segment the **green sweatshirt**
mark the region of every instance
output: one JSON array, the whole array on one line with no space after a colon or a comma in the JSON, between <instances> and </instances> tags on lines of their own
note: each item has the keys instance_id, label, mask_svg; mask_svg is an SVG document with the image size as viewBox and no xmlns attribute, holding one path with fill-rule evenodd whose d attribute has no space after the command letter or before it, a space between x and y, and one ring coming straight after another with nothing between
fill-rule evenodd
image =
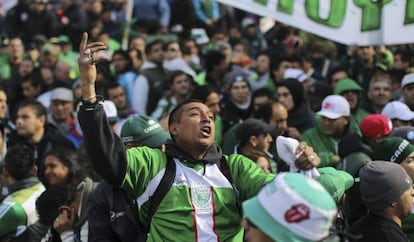
<instances>
[{"instance_id":1,"label":"green sweatshirt","mask_svg":"<svg viewBox=\"0 0 414 242\"><path fill-rule=\"evenodd\" d=\"M35 204L36 200L45 189L41 182L36 177L32 177L17 182L9 187L11 194L4 199L0 206L0 238L14 237L24 232L27 226L35 223L38 219Z\"/></svg>"},{"instance_id":2,"label":"green sweatshirt","mask_svg":"<svg viewBox=\"0 0 414 242\"><path fill-rule=\"evenodd\" d=\"M237 203L235 191L232 186L219 169L218 164L210 163L204 164L200 163L196 164L175 159L176 167L176 175L173 185L162 201L152 219L149 234L148 241L166 241L170 235L174 235L174 241L243 241L243 229L241 225L241 215ZM139 214L141 221L145 221L149 207L149 199L153 194L165 171L167 160L166 154L158 150L145 147L127 149L127 158L128 162L127 169L122 187L131 190L136 197L139 205ZM240 202L250 198L257 194L263 185L274 179L274 175L266 174L253 162L241 155L235 155L225 156L234 183L239 193Z\"/></svg>"},{"instance_id":3,"label":"green sweatshirt","mask_svg":"<svg viewBox=\"0 0 414 242\"><path fill-rule=\"evenodd\" d=\"M300 140L305 142L312 147L313 147L314 151L318 154L321 159L321 163L319 167L333 166L333 156L338 154L338 146L339 140L335 140L331 137L325 134L322 129L321 122L321 118L319 117L316 119L317 123L316 127L311 128L306 131L300 136ZM361 136L358 126L353 118L351 116L348 128L345 133L356 133Z\"/></svg>"}]
</instances>

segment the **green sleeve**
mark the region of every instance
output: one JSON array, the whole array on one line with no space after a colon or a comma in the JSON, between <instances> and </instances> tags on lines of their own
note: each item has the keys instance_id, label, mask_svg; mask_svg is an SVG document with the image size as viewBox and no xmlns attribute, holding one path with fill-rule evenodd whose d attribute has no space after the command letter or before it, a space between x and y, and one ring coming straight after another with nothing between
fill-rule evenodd
<instances>
[{"instance_id":1,"label":"green sleeve","mask_svg":"<svg viewBox=\"0 0 414 242\"><path fill-rule=\"evenodd\" d=\"M145 190L148 186L149 182L163 169L166 167L167 159L165 154L160 150L147 147L137 147L135 148L131 148L127 150L127 169L122 187L131 191L137 197L141 195Z\"/></svg>"},{"instance_id":2,"label":"green sleeve","mask_svg":"<svg viewBox=\"0 0 414 242\"><path fill-rule=\"evenodd\" d=\"M330 166L334 165L333 164L333 158L335 154L334 152L335 148L333 142L329 140L330 139L324 136L325 135L320 134L316 127L314 127L304 132L300 137L300 141L304 141L305 142L314 149L315 152L317 153L321 160L321 162L318 168Z\"/></svg>"},{"instance_id":3,"label":"green sleeve","mask_svg":"<svg viewBox=\"0 0 414 242\"><path fill-rule=\"evenodd\" d=\"M4 202L0 204L0 239L3 238L15 237L15 236L19 235L26 230L27 224L27 218L26 213L22 206L16 203Z\"/></svg>"},{"instance_id":4,"label":"green sleeve","mask_svg":"<svg viewBox=\"0 0 414 242\"><path fill-rule=\"evenodd\" d=\"M241 201L246 200L256 195L262 188L266 184L274 179L275 175L265 173L261 168L257 166L255 162L242 155L237 154L233 154L229 156L228 155L227 159L234 185L236 186L240 193L240 197Z\"/></svg>"}]
</instances>

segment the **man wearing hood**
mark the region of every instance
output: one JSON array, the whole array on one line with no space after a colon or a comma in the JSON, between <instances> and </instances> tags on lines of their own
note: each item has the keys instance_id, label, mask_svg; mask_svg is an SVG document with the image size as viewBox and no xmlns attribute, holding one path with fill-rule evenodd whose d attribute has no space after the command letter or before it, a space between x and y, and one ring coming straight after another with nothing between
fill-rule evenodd
<instances>
[{"instance_id":1,"label":"man wearing hood","mask_svg":"<svg viewBox=\"0 0 414 242\"><path fill-rule=\"evenodd\" d=\"M351 116L353 117L357 124L360 124L363 118L369 114L367 111L366 111L361 107L362 95L363 90L361 86L353 80L348 78L344 78L339 81L336 85L334 89L334 94L343 96L349 103L351 110Z\"/></svg>"}]
</instances>

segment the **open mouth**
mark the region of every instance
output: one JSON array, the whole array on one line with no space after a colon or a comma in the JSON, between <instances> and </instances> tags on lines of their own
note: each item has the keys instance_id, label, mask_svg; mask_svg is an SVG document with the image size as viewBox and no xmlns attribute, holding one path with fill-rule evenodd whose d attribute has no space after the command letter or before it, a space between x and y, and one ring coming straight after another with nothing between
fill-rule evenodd
<instances>
[{"instance_id":1,"label":"open mouth","mask_svg":"<svg viewBox=\"0 0 414 242\"><path fill-rule=\"evenodd\" d=\"M201 133L205 136L209 136L211 133L211 127L205 126L201 128Z\"/></svg>"}]
</instances>

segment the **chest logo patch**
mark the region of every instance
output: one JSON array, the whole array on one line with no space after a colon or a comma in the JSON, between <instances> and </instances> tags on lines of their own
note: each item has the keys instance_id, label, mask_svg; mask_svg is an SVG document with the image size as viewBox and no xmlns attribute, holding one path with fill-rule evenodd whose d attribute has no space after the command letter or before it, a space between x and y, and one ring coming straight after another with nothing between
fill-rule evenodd
<instances>
[{"instance_id":1,"label":"chest logo patch","mask_svg":"<svg viewBox=\"0 0 414 242\"><path fill-rule=\"evenodd\" d=\"M191 196L192 202L195 208L197 213L211 213L212 211L212 201L211 203L212 198L211 197L212 195L209 187L193 187L195 188L191 188Z\"/></svg>"}]
</instances>

